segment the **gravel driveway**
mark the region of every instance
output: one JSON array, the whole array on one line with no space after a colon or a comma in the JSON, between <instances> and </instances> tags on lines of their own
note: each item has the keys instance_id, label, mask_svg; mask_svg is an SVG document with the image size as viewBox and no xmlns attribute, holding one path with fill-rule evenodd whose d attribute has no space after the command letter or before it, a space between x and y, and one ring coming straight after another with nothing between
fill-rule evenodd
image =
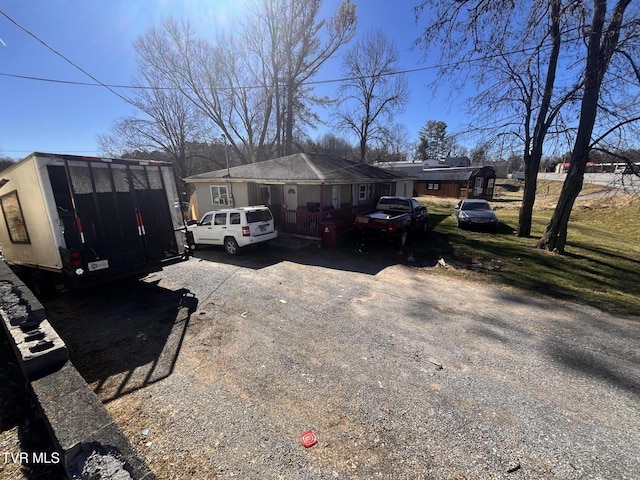
<instances>
[{"instance_id":1,"label":"gravel driveway","mask_svg":"<svg viewBox=\"0 0 640 480\"><path fill-rule=\"evenodd\" d=\"M389 252L388 262L291 251L285 261L279 252L250 251L236 260L213 248L137 283L121 284L106 292L60 297L47 306L49 318L70 345L72 359L158 478L327 479L441 479L488 478L530 479L637 478L640 474L640 318L616 318L595 309L437 275L432 269L394 265L396 252ZM318 444L303 448L298 437L309 428L316 432Z\"/></svg>"}]
</instances>

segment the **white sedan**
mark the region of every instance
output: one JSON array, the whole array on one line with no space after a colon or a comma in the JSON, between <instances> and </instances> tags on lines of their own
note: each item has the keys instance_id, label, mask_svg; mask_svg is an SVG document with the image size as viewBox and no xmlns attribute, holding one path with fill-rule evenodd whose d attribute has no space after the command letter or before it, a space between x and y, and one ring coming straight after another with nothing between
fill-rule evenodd
<instances>
[{"instance_id":1,"label":"white sedan","mask_svg":"<svg viewBox=\"0 0 640 480\"><path fill-rule=\"evenodd\" d=\"M498 219L488 201L481 199L463 199L455 206L453 215L459 228L469 227L470 228L479 228L497 230Z\"/></svg>"}]
</instances>

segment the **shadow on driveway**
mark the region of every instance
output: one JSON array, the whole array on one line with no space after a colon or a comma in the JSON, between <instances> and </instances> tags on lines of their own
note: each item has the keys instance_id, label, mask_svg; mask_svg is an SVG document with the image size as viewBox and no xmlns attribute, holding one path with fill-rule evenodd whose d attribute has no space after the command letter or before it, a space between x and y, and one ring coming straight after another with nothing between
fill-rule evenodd
<instances>
[{"instance_id":1,"label":"shadow on driveway","mask_svg":"<svg viewBox=\"0 0 640 480\"><path fill-rule=\"evenodd\" d=\"M70 360L104 403L168 377L173 372L191 315L197 308L198 300L185 289L168 290L155 284L130 280L104 286L91 292L78 292L62 294L55 298L43 302L48 319L69 348Z\"/></svg>"}]
</instances>

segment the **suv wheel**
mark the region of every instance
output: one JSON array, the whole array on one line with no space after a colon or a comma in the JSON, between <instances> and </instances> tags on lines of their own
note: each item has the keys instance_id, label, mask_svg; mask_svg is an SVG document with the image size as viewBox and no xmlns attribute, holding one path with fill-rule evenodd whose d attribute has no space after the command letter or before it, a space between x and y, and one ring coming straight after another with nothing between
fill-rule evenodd
<instances>
[{"instance_id":1,"label":"suv wheel","mask_svg":"<svg viewBox=\"0 0 640 480\"><path fill-rule=\"evenodd\" d=\"M226 237L224 241L224 247L226 252L231 255L237 255L239 250L239 247L234 237Z\"/></svg>"}]
</instances>

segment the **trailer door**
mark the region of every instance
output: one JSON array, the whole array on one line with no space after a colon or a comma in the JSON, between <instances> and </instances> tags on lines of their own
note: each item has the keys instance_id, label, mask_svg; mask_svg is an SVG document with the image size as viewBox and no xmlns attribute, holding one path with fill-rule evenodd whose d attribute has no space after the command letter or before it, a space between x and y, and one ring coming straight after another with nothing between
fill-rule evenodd
<instances>
[{"instance_id":1,"label":"trailer door","mask_svg":"<svg viewBox=\"0 0 640 480\"><path fill-rule=\"evenodd\" d=\"M148 167L118 163L67 161L64 166L48 165L49 173L67 248L81 250L90 276L97 276L107 272L114 273L140 269L146 265L160 261L167 252L177 253L176 243L165 190L158 188L159 167ZM156 169L157 173L149 175L146 168ZM173 242L168 239L166 233L170 229Z\"/></svg>"},{"instance_id":2,"label":"trailer door","mask_svg":"<svg viewBox=\"0 0 640 480\"><path fill-rule=\"evenodd\" d=\"M178 249L174 227L171 215L170 208L180 208L180 205L170 206L167 191L161 171L161 166L131 166L130 170L138 211L139 220L143 226L145 247L149 263L156 263L164 259L178 254Z\"/></svg>"}]
</instances>

